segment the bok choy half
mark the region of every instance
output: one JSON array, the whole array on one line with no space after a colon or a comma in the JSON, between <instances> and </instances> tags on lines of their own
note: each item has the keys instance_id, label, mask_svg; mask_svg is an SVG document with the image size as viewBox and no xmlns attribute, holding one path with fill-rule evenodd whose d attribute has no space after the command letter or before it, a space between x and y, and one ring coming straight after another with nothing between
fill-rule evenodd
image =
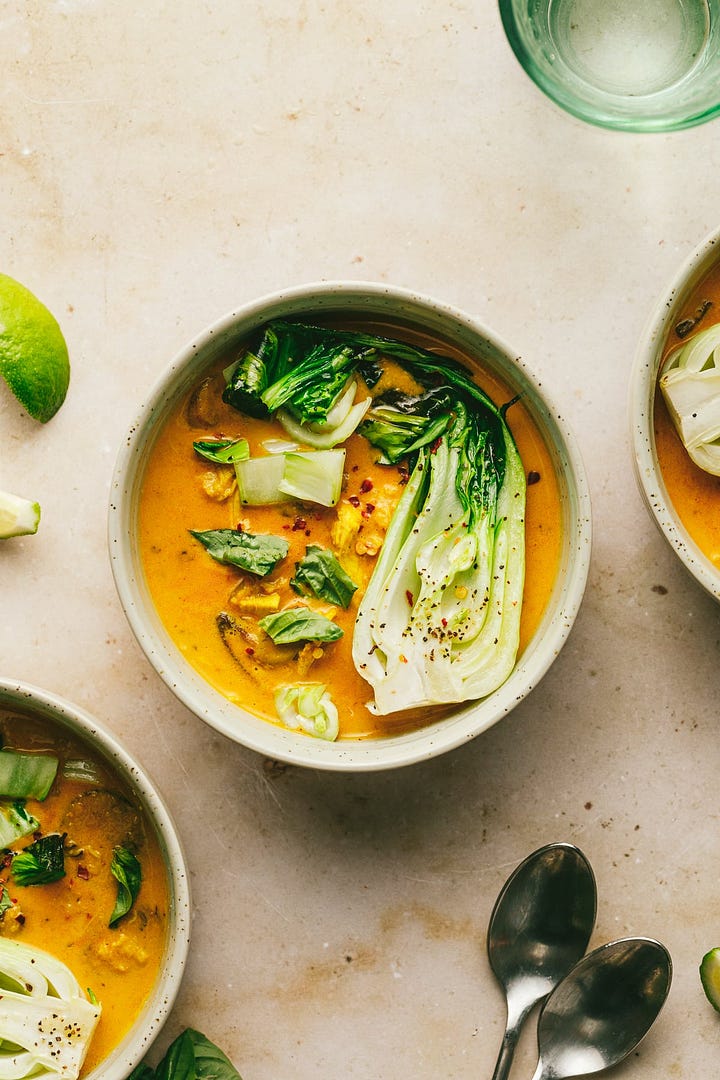
<instances>
[{"instance_id":1,"label":"bok choy half","mask_svg":"<svg viewBox=\"0 0 720 1080\"><path fill-rule=\"evenodd\" d=\"M407 463L409 477L394 511L369 582L359 604L352 645L354 666L375 692L368 708L381 715L418 707L455 703L488 696L506 680L515 664L518 649L525 568L525 472L505 417L509 404L498 408L458 361L407 343L370 333L315 327L278 320L265 326L259 345L242 356L227 373L226 402L254 416L288 416L293 437L314 447L313 437L325 430L330 446L334 436L349 437L349 426L376 447L384 464ZM362 380L371 396L390 360L405 370L421 390L412 394L395 389L379 393L347 422L354 399L353 386Z\"/></svg>"}]
</instances>

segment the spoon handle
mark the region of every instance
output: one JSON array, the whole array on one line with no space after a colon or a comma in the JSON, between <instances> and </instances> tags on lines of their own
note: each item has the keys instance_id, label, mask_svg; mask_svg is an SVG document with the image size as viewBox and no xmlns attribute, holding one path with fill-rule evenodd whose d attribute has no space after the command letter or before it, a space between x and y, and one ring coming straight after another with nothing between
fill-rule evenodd
<instances>
[{"instance_id":1,"label":"spoon handle","mask_svg":"<svg viewBox=\"0 0 720 1080\"><path fill-rule=\"evenodd\" d=\"M516 1026L507 1028L504 1034L495 1068L492 1076L492 1080L507 1080L510 1070L519 1034L519 1027Z\"/></svg>"}]
</instances>

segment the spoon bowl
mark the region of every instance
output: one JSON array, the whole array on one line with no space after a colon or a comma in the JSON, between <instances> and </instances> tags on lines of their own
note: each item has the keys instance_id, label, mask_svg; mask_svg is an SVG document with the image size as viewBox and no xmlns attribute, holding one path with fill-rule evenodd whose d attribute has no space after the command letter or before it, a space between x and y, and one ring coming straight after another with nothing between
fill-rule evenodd
<instances>
[{"instance_id":1,"label":"spoon bowl","mask_svg":"<svg viewBox=\"0 0 720 1080\"><path fill-rule=\"evenodd\" d=\"M491 968L505 992L507 1007L507 1022L493 1080L503 1080L507 1077L522 1025L529 1011L555 988L585 953L595 922L597 903L595 879L588 860L576 846L565 843L552 843L535 851L518 866L501 890L490 918L487 947Z\"/></svg>"},{"instance_id":2,"label":"spoon bowl","mask_svg":"<svg viewBox=\"0 0 720 1080\"><path fill-rule=\"evenodd\" d=\"M666 1000L672 977L672 963L667 950L658 942L648 938L626 938L604 945L582 959L548 997L541 1011L538 1026L539 1064L532 1080L561 1080L596 1073L617 1064L631 1053L648 1032Z\"/></svg>"}]
</instances>

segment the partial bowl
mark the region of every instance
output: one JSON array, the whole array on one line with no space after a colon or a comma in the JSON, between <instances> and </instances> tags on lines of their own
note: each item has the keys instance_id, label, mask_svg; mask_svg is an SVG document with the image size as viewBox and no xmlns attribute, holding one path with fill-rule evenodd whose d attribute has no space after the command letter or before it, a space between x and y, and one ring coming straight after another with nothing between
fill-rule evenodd
<instances>
[{"instance_id":1,"label":"partial bowl","mask_svg":"<svg viewBox=\"0 0 720 1080\"><path fill-rule=\"evenodd\" d=\"M0 678L0 710L24 715L49 723L87 745L90 751L105 761L111 770L121 778L144 811L148 822L154 830L166 867L169 899L166 943L159 976L153 989L131 1029L109 1055L86 1076L84 1080L124 1080L139 1063L160 1031L172 1008L179 989L189 950L190 934L190 897L186 862L173 820L160 794L144 770L108 729L93 716L65 699L33 685Z\"/></svg>"},{"instance_id":2,"label":"partial bowl","mask_svg":"<svg viewBox=\"0 0 720 1080\"><path fill-rule=\"evenodd\" d=\"M477 319L438 301L401 288L366 282L324 282L300 286L264 297L234 310L207 328L179 352L142 406L119 453L111 490L109 514L109 550L116 586L130 626L151 664L182 703L218 732L268 758L302 766L339 771L373 771L417 763L453 749L476 737L511 711L536 686L560 652L576 617L586 585L591 545L591 510L586 473L573 435L521 358ZM310 321L330 317L402 326L428 335L481 360L483 367L521 397L545 445L557 480L562 518L560 553L552 592L539 625L504 685L483 700L461 704L444 717L415 730L375 738L326 742L271 723L230 702L198 674L172 640L155 609L144 574L138 539L139 500L149 454L173 407L209 366L273 317Z\"/></svg>"},{"instance_id":3,"label":"partial bowl","mask_svg":"<svg viewBox=\"0 0 720 1080\"><path fill-rule=\"evenodd\" d=\"M696 538L701 535L685 512L681 517L680 502L676 506L668 488L669 475L665 476L659 452L662 446L674 446L676 460L682 461L683 453L680 442L673 435L658 388L661 363L668 349L689 337L692 329L684 336L678 336L678 325L683 332L695 319L700 330L720 319L720 295L717 290L720 277L720 228L707 236L681 265L655 303L638 342L629 384L629 415L636 479L645 504L652 518L681 563L702 587L716 599L720 599L720 546L716 552L716 562ZM718 481L705 475L687 462L684 485L698 484L705 488L715 485ZM703 314L705 292L716 298Z\"/></svg>"}]
</instances>

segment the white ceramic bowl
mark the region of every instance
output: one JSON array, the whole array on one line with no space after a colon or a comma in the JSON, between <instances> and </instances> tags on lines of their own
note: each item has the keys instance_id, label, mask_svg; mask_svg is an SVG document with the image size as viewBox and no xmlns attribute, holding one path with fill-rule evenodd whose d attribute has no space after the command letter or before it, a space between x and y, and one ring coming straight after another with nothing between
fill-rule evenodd
<instances>
[{"instance_id":1,"label":"white ceramic bowl","mask_svg":"<svg viewBox=\"0 0 720 1080\"><path fill-rule=\"evenodd\" d=\"M574 438L520 358L478 321L448 306L399 288L369 283L337 282L306 285L268 296L229 313L200 334L177 355L134 421L119 455L110 496L109 549L116 586L130 625L151 663L182 702L207 723L230 738L276 760L323 769L356 771L392 768L427 759L458 746L482 732L512 710L540 680L558 654L569 633L583 595L587 577L591 539L590 504L586 478ZM325 316L336 312L398 321L427 331L476 356L519 394L545 437L559 481L563 518L563 540L558 578L541 624L505 685L483 701L461 705L453 713L416 731L376 739L330 743L287 730L251 715L220 695L190 666L169 637L154 608L143 575L136 538L139 494L147 455L169 411L210 362L271 318Z\"/></svg>"},{"instance_id":2,"label":"white ceramic bowl","mask_svg":"<svg viewBox=\"0 0 720 1080\"><path fill-rule=\"evenodd\" d=\"M655 397L661 359L666 341L679 319L682 309L694 290L720 259L720 229L706 238L681 266L655 304L639 341L632 370L629 393L629 412L636 476L642 496L654 520L684 566L711 595L720 600L720 571L691 538L674 507L665 485L659 465L654 430Z\"/></svg>"},{"instance_id":3,"label":"white ceramic bowl","mask_svg":"<svg viewBox=\"0 0 720 1080\"><path fill-rule=\"evenodd\" d=\"M91 746L126 782L144 809L155 831L167 868L170 904L166 950L157 984L132 1028L110 1055L87 1076L84 1080L124 1080L143 1057L159 1032L173 1005L179 988L189 949L190 913L190 896L185 858L171 817L161 797L144 771L109 731L92 716L63 699L29 684L0 679L0 708L39 717L65 729Z\"/></svg>"}]
</instances>

